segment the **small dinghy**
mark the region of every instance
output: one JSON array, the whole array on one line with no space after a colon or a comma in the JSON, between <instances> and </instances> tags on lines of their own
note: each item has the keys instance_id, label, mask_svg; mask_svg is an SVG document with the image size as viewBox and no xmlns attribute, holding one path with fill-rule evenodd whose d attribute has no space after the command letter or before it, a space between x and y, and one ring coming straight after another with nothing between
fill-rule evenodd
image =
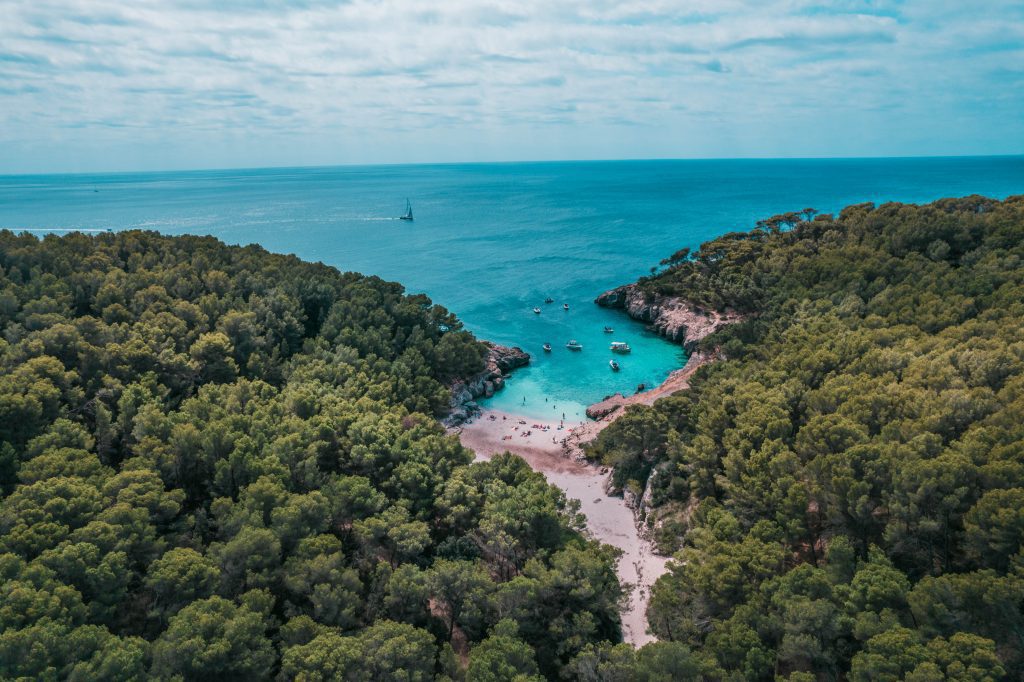
<instances>
[{"instance_id":1,"label":"small dinghy","mask_svg":"<svg viewBox=\"0 0 1024 682\"><path fill-rule=\"evenodd\" d=\"M552 351L552 347L550 343L544 343L543 346L543 350L546 352L550 352Z\"/></svg>"},{"instance_id":2,"label":"small dinghy","mask_svg":"<svg viewBox=\"0 0 1024 682\"><path fill-rule=\"evenodd\" d=\"M614 328L605 325L603 329L604 333L614 333Z\"/></svg>"},{"instance_id":3,"label":"small dinghy","mask_svg":"<svg viewBox=\"0 0 1024 682\"><path fill-rule=\"evenodd\" d=\"M613 359L609 361L609 365L612 371L616 371L616 372L620 370L620 365Z\"/></svg>"},{"instance_id":4,"label":"small dinghy","mask_svg":"<svg viewBox=\"0 0 1024 682\"><path fill-rule=\"evenodd\" d=\"M563 305L563 309L567 311L569 310L569 304L565 303Z\"/></svg>"},{"instance_id":5,"label":"small dinghy","mask_svg":"<svg viewBox=\"0 0 1024 682\"><path fill-rule=\"evenodd\" d=\"M541 311L538 307L534 307L532 311L536 314L540 314L541 312Z\"/></svg>"}]
</instances>

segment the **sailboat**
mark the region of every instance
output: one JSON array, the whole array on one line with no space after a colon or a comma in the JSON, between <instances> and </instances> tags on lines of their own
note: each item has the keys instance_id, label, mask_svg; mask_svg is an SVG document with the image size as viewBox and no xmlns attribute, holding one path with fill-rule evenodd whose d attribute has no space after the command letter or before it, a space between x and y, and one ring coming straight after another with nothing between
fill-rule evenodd
<instances>
[{"instance_id":1,"label":"sailboat","mask_svg":"<svg viewBox=\"0 0 1024 682\"><path fill-rule=\"evenodd\" d=\"M414 221L411 205L407 197L407 209L405 214L399 217L400 220L409 221Z\"/></svg>"}]
</instances>

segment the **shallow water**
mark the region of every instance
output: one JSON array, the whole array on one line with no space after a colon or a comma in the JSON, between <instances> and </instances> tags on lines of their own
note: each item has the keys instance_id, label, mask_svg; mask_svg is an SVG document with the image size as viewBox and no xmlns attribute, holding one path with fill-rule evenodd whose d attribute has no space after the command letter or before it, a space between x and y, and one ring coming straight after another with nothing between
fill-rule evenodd
<instances>
[{"instance_id":1,"label":"shallow water","mask_svg":"<svg viewBox=\"0 0 1024 682\"><path fill-rule=\"evenodd\" d=\"M596 308L591 300L605 289L634 280L667 254L732 230L750 228L756 219L809 206L828 212L854 202L896 200L921 203L945 196L979 193L997 197L1024 192L1024 157L944 159L684 161L430 165L44 176L0 176L0 227L15 229L151 229L170 234L211 234L230 243L258 243L269 249L403 282L410 291L423 291L458 314L480 337L521 346L534 356L534 366L519 372L491 402L495 407L540 417L582 414L582 407L616 391L631 393L639 383L657 384L685 360L679 348L654 337L619 313ZM612 340L628 340L635 352L621 360L622 372L611 373L607 345ZM396 220L408 196L417 219L410 224ZM584 344L582 353L570 353L563 346L572 337ZM546 340L555 347L548 357L540 349ZM604 324L616 327L615 335L602 334ZM542 302L547 295L557 300L550 307Z\"/></svg>"}]
</instances>

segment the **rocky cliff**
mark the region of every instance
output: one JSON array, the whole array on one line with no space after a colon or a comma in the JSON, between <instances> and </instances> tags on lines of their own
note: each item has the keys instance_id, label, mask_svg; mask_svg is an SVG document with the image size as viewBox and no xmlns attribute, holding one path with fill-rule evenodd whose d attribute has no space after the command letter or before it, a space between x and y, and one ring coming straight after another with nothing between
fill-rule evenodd
<instances>
[{"instance_id":1,"label":"rocky cliff","mask_svg":"<svg viewBox=\"0 0 1024 682\"><path fill-rule=\"evenodd\" d=\"M685 347L689 353L693 351L699 341L713 333L723 326L741 319L741 314L728 310L723 312L705 309L681 298L655 295L644 292L635 283L615 288L600 295L595 301L599 306L622 309L634 319L647 323L660 335Z\"/></svg>"},{"instance_id":2,"label":"rocky cliff","mask_svg":"<svg viewBox=\"0 0 1024 682\"><path fill-rule=\"evenodd\" d=\"M468 416L479 409L476 404L476 399L483 397L491 397L494 392L503 388L505 379L514 369L525 366L530 363L530 355L518 347L507 347L488 342L484 342L488 347L484 370L470 378L454 382L451 387L450 411L443 423L448 426L457 426L466 420Z\"/></svg>"}]
</instances>

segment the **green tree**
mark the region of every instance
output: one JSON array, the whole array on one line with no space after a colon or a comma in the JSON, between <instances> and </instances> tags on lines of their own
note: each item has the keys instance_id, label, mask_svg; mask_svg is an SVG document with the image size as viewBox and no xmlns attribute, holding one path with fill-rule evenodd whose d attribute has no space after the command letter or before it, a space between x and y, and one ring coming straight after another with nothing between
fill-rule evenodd
<instances>
[{"instance_id":1,"label":"green tree","mask_svg":"<svg viewBox=\"0 0 1024 682\"><path fill-rule=\"evenodd\" d=\"M215 596L193 602L171 617L168 627L154 643L151 673L157 678L166 679L182 676L188 679L216 677L242 679L269 679L273 676L274 648L267 634L271 624L266 615Z\"/></svg>"},{"instance_id":2,"label":"green tree","mask_svg":"<svg viewBox=\"0 0 1024 682\"><path fill-rule=\"evenodd\" d=\"M513 620L502 620L497 623L488 637L471 650L466 675L467 682L502 682L508 680L519 682L538 682L543 679L539 674L539 670L531 647L517 637L518 628Z\"/></svg>"}]
</instances>

